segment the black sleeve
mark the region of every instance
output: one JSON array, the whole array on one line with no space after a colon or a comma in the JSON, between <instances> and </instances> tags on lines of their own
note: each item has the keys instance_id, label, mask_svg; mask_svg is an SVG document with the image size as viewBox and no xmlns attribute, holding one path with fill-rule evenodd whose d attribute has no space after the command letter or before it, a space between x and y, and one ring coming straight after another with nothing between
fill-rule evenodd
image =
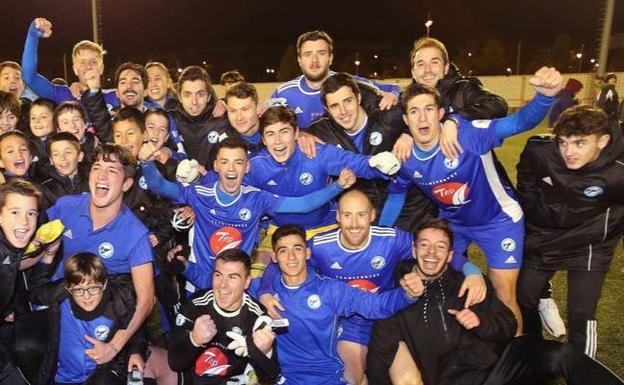
<instances>
[{"instance_id":1,"label":"black sleeve","mask_svg":"<svg viewBox=\"0 0 624 385\"><path fill-rule=\"evenodd\" d=\"M530 211L537 201L540 191L540 181L534 163L536 155L532 151L534 145L531 141L535 138L530 138L522 152L518 163L516 167L517 171L517 191L520 205L525 213Z\"/></svg>"},{"instance_id":2,"label":"black sleeve","mask_svg":"<svg viewBox=\"0 0 624 385\"><path fill-rule=\"evenodd\" d=\"M96 131L96 135L101 142L104 143L112 142L113 140L111 120L112 118L108 110L101 90L93 94L86 92L82 94L81 103L87 111L88 116L92 123Z\"/></svg>"},{"instance_id":3,"label":"black sleeve","mask_svg":"<svg viewBox=\"0 0 624 385\"><path fill-rule=\"evenodd\" d=\"M269 359L262 351L257 348L253 341L253 334L248 332L246 339L250 361L261 382L274 383L278 378L280 374L280 368L277 357L277 350L274 343L272 355Z\"/></svg>"},{"instance_id":4,"label":"black sleeve","mask_svg":"<svg viewBox=\"0 0 624 385\"><path fill-rule=\"evenodd\" d=\"M368 348L366 368L366 374L370 384L388 385L392 385L389 375L389 370L396 355L399 343L401 341L400 332L395 317L384 320L379 320L375 321Z\"/></svg>"},{"instance_id":5,"label":"black sleeve","mask_svg":"<svg viewBox=\"0 0 624 385\"><path fill-rule=\"evenodd\" d=\"M200 316L198 307L191 301L187 301L181 308L176 319L176 324L172 333L171 339L171 343L168 349L168 362L172 370L177 371L184 371L191 367L203 349L202 347L197 347L193 345L190 339L190 333L193 329L194 321ZM199 295L206 291L201 291Z\"/></svg>"},{"instance_id":6,"label":"black sleeve","mask_svg":"<svg viewBox=\"0 0 624 385\"><path fill-rule=\"evenodd\" d=\"M66 283L65 279L61 279L53 282L45 281L47 282L42 284L39 280L38 285L31 287L29 295L30 301L34 304L49 306L55 302L59 302L69 297L69 292L65 289ZM37 265L42 265L42 263L38 263Z\"/></svg>"},{"instance_id":7,"label":"black sleeve","mask_svg":"<svg viewBox=\"0 0 624 385\"><path fill-rule=\"evenodd\" d=\"M452 91L451 104L456 108L455 112L470 120L479 119L488 119L506 117L508 110L508 106L506 101L501 97L490 92L484 88L479 80L475 78L468 78L457 84L456 88Z\"/></svg>"},{"instance_id":8,"label":"black sleeve","mask_svg":"<svg viewBox=\"0 0 624 385\"><path fill-rule=\"evenodd\" d=\"M498 343L507 343L513 338L517 330L517 322L514 315L511 310L498 299L495 294L494 288L490 282L486 278L487 290L487 294L486 298L483 302L470 308L476 313L480 320L480 325L474 329L475 336L483 340Z\"/></svg>"}]
</instances>

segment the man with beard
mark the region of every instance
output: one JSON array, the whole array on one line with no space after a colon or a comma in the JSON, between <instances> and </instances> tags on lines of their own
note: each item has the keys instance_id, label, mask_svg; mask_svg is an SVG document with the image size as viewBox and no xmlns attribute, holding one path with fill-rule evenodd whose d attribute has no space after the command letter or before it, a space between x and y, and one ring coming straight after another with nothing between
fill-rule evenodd
<instances>
[{"instance_id":1,"label":"man with beard","mask_svg":"<svg viewBox=\"0 0 624 385\"><path fill-rule=\"evenodd\" d=\"M297 59L303 74L296 78L279 86L272 94L271 104L285 104L292 108L297 114L297 123L300 128L305 130L316 120L322 117L325 113L320 97L320 88L322 83L331 73L330 69L333 59L333 40L325 31L311 31L300 35L297 41ZM383 97L379 103L379 108L383 110L388 109L397 103L400 90L399 86L382 85L363 78L357 77L359 82L367 85L366 92L367 101L369 96L376 100L376 95L380 93Z\"/></svg>"},{"instance_id":2,"label":"man with beard","mask_svg":"<svg viewBox=\"0 0 624 385\"><path fill-rule=\"evenodd\" d=\"M448 223L440 219L435 219L420 225L413 247L413 260L403 262L397 270L397 277L401 277L401 285L410 293L412 288L422 293L419 301L388 319L376 322L369 347L367 374L372 385L445 384L464 385L543 384L555 378L565 377L569 384L623 384L617 376L596 361L564 344L553 341L539 341L526 336L513 338L517 326L512 312L492 294L491 282L486 281L488 288L485 301L464 309L464 299L458 295L463 277L448 267L453 257L453 233Z\"/></svg>"},{"instance_id":3,"label":"man with beard","mask_svg":"<svg viewBox=\"0 0 624 385\"><path fill-rule=\"evenodd\" d=\"M354 189L344 193L339 197L336 218L340 228L313 237L308 243L312 256L308 265L321 275L345 282L352 286L371 293L381 293L392 289L396 286L393 277L394 270L400 262L411 258L411 250L413 243L413 234L401 230L370 225L375 219L376 211L372 206L370 199L360 190ZM363 383L367 350L373 321L362 316L354 315L349 318L339 318L337 351L345 365L345 378L352 383L359 384ZM466 306L482 301L485 295L485 283L478 268L467 261L462 268L466 278L458 294L462 297L467 290ZM275 308L286 310L271 295L259 297L273 318L281 318ZM263 283L273 274L269 269L263 278Z\"/></svg>"}]
</instances>

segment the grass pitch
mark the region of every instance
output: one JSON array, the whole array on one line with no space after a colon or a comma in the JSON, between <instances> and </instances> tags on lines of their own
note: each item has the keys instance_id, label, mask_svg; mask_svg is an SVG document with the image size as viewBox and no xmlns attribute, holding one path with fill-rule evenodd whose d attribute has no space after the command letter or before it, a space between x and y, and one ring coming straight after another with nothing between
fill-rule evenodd
<instances>
[{"instance_id":1,"label":"grass pitch","mask_svg":"<svg viewBox=\"0 0 624 385\"><path fill-rule=\"evenodd\" d=\"M619 377L624 377L624 266L623 256L624 252L621 243L616 249L610 271L607 276L598 308L597 318L598 322L598 342L597 359L614 371ZM529 136L548 132L547 126L544 122L533 130L513 137L506 140L502 148L496 150L497 155L507 171L514 184L516 180L516 166L521 152ZM565 272L557 272L554 278L553 285L553 295L558 305L563 318L566 319L566 299L567 277ZM486 265L482 252L472 245L469 253L482 268Z\"/></svg>"}]
</instances>

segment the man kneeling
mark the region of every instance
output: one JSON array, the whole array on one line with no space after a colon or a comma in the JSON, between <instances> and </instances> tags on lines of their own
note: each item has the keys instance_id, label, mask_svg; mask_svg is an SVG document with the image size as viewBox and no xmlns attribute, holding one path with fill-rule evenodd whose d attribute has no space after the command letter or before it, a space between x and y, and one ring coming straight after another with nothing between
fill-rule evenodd
<instances>
[{"instance_id":1,"label":"man kneeling","mask_svg":"<svg viewBox=\"0 0 624 385\"><path fill-rule=\"evenodd\" d=\"M598 362L564 344L525 337L513 338L517 326L513 314L493 293L491 283L487 280L488 289L485 301L468 308L463 307L465 299L457 296L464 276L447 267L452 258L453 234L447 222L436 218L421 225L418 230L413 249L414 260L406 261L397 268L397 276L401 278L402 287L420 286L417 281L423 280L425 289L419 301L389 319L376 322L370 342L367 363L367 376L371 384L455 384L481 384L486 385L520 383L538 384L557 377L566 377L569 384L623 384L621 380Z\"/></svg>"}]
</instances>

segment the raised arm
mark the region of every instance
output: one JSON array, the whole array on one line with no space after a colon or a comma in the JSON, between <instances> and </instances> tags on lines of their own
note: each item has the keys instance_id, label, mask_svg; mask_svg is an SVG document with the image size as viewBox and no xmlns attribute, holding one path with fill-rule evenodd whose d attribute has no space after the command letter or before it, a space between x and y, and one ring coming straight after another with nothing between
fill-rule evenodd
<instances>
[{"instance_id":1,"label":"raised arm","mask_svg":"<svg viewBox=\"0 0 624 385\"><path fill-rule=\"evenodd\" d=\"M356 177L350 169L344 168L341 173L338 180L322 189L306 195L298 197L288 197L284 198L275 213L307 213L315 210L321 207L338 195L344 190L352 186L356 181Z\"/></svg>"},{"instance_id":2,"label":"raised arm","mask_svg":"<svg viewBox=\"0 0 624 385\"><path fill-rule=\"evenodd\" d=\"M141 165L148 189L154 193L164 197L173 201L179 201L182 194L182 187L178 184L169 181L161 175L153 160L147 162L143 160ZM139 154L139 158L141 159L141 154Z\"/></svg>"},{"instance_id":3,"label":"raised arm","mask_svg":"<svg viewBox=\"0 0 624 385\"><path fill-rule=\"evenodd\" d=\"M26 37L22 60L22 77L24 81L38 96L56 100L55 96L55 86L47 79L37 73L38 61L38 44L40 38L47 38L51 36L52 32L52 23L43 18L35 18L30 25Z\"/></svg>"},{"instance_id":4,"label":"raised arm","mask_svg":"<svg viewBox=\"0 0 624 385\"><path fill-rule=\"evenodd\" d=\"M497 137L501 140L514 135L531 129L538 125L544 118L553 102L555 97L560 91L563 85L562 76L556 69L547 67L541 67L529 81L534 86L536 93L535 97L525 106L512 115L496 120L496 124L495 128Z\"/></svg>"}]
</instances>

